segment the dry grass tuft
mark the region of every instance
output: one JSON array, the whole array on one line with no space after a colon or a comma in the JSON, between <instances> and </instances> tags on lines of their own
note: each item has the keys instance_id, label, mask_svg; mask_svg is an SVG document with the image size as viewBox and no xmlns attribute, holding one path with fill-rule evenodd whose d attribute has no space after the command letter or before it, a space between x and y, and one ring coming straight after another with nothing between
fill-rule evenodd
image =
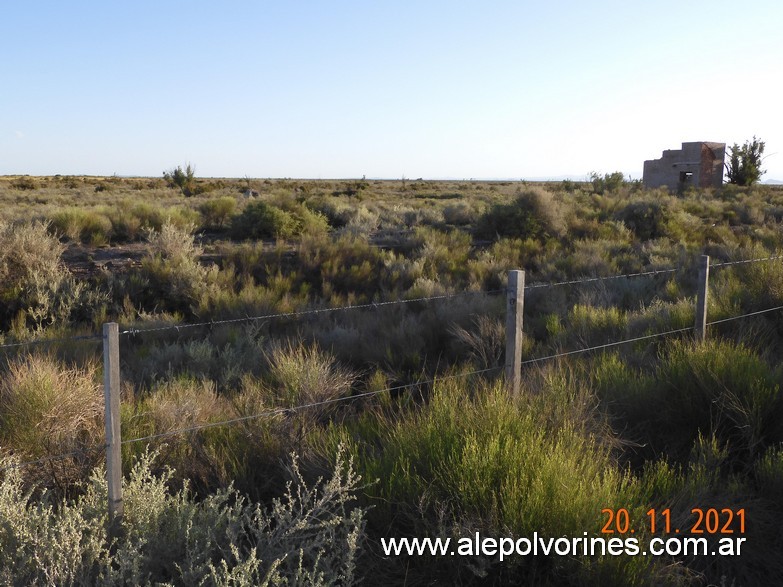
<instances>
[{"instance_id":1,"label":"dry grass tuft","mask_svg":"<svg viewBox=\"0 0 783 587\"><path fill-rule=\"evenodd\" d=\"M0 435L4 449L27 459L37 459L73 452L77 453L66 459L51 460L39 469L29 468L45 483L71 482L81 477L84 467L93 464L101 455L100 451L79 452L101 445L103 430L103 400L96 363L82 367L69 367L48 355L27 355L9 362L7 371L0 380Z\"/></svg>"}]
</instances>

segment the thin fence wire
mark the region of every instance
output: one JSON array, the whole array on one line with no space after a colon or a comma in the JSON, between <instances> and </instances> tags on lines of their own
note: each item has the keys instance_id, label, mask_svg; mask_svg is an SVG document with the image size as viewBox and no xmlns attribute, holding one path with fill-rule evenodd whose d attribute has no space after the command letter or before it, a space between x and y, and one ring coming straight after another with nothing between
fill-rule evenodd
<instances>
[{"instance_id":1,"label":"thin fence wire","mask_svg":"<svg viewBox=\"0 0 783 587\"><path fill-rule=\"evenodd\" d=\"M290 407L277 408L254 414L217 422L206 423L132 439L122 440L122 445L162 438L205 429L236 424L260 418L293 413L303 410L333 404L352 401L377 395L426 385L450 379L472 376L503 369L502 365L490 368L463 373L441 376L428 380L415 382L363 393Z\"/></svg>"},{"instance_id":2,"label":"thin fence wire","mask_svg":"<svg viewBox=\"0 0 783 587\"><path fill-rule=\"evenodd\" d=\"M692 331L695 327L689 327L685 328L677 329L636 337L629 339L607 343L599 345L574 350L522 361L522 365L534 363L587 352L622 345L669 335Z\"/></svg>"},{"instance_id":3,"label":"thin fence wire","mask_svg":"<svg viewBox=\"0 0 783 587\"><path fill-rule=\"evenodd\" d=\"M206 423L122 441L122 445L163 438L210 428L236 424L260 418L292 413L302 410L375 396L381 394L427 385L446 380L477 375L502 370L503 365L489 368L451 375L441 376L428 380L415 382L339 398L335 398L291 407L281 407L251 415L215 422ZM693 327L662 332L604 344L522 361L523 365L539 362L610 347L669 335L693 330Z\"/></svg>"},{"instance_id":4,"label":"thin fence wire","mask_svg":"<svg viewBox=\"0 0 783 587\"><path fill-rule=\"evenodd\" d=\"M53 344L76 341L96 340L103 340L101 335L92 334L94 335L89 335L66 337L51 339L44 339L20 342L16 343L0 344L0 349L42 345Z\"/></svg>"},{"instance_id":5,"label":"thin fence wire","mask_svg":"<svg viewBox=\"0 0 783 587\"><path fill-rule=\"evenodd\" d=\"M153 332L194 328L281 318L295 318L310 315L362 309L373 309L385 306L441 300L474 295L490 295L507 292L506 288L491 290L468 291L434 296L395 300L329 308L321 308L284 313L277 313L248 317L171 325L149 328L127 328L121 331L120 335L132 335ZM584 278L547 283L536 283L525 286L524 290L530 290L598 282L637 277L654 276L674 273L683 269L683 267L667 268L608 276ZM0 349L52 344L76 341L101 340L101 334L88 335L0 344ZM715 263L710 264L710 268L720 268L728 266L777 260L783 259L783 255ZM772 308L761 312L773 311ZM727 321L735 318L721 320ZM718 321L709 324L722 322Z\"/></svg>"},{"instance_id":6,"label":"thin fence wire","mask_svg":"<svg viewBox=\"0 0 783 587\"><path fill-rule=\"evenodd\" d=\"M743 260L729 261L711 264L710 263L710 268L719 268L727 266L760 262L763 262L783 259L783 256L777 255L779 256L771 256L762 258L758 258Z\"/></svg>"},{"instance_id":7,"label":"thin fence wire","mask_svg":"<svg viewBox=\"0 0 783 587\"><path fill-rule=\"evenodd\" d=\"M64 459L75 456L87 456L90 452L104 451L107 445L101 445L84 449L80 449L27 461L12 464L0 468L0 473L5 471L37 465Z\"/></svg>"},{"instance_id":8,"label":"thin fence wire","mask_svg":"<svg viewBox=\"0 0 783 587\"><path fill-rule=\"evenodd\" d=\"M266 417L294 413L298 411L339 403L347 402L391 392L423 386L450 379L472 376L502 370L503 365L464 373L436 377L432 379L405 384L359 394L289 407L282 407L246 416L215 422L204 423L165 432L124 440L120 444L125 445L169 437L216 427L227 426ZM694 327L688 327L660 332L554 354L522 361L522 366L632 343L692 331ZM63 459L73 456L84 455L90 452L105 449L106 445L77 450L10 465L0 468L0 472ZM783 305L707 323L708 326L776 311L783 310Z\"/></svg>"},{"instance_id":9,"label":"thin fence wire","mask_svg":"<svg viewBox=\"0 0 783 587\"><path fill-rule=\"evenodd\" d=\"M558 282L533 284L524 287L525 290L556 287L561 286L597 282L626 278L646 276L652 276L673 273L683 268L667 268L634 273L599 277L585 278Z\"/></svg>"},{"instance_id":10,"label":"thin fence wire","mask_svg":"<svg viewBox=\"0 0 783 587\"><path fill-rule=\"evenodd\" d=\"M740 319L759 315L779 310L783 310L783 306L776 306L778 307L769 308L762 310L731 317L708 322L707 325L713 325Z\"/></svg>"},{"instance_id":11,"label":"thin fence wire","mask_svg":"<svg viewBox=\"0 0 783 587\"><path fill-rule=\"evenodd\" d=\"M135 329L129 328L120 331L120 335L131 335L172 330L179 330L202 327L212 327L218 325L284 318L296 318L304 316L362 309L374 309L385 306L449 299L466 296L483 295L491 295L499 293L505 293L506 289L469 291L435 296L377 302L347 306L314 309L283 313L278 313L255 316L176 325L170 325L159 327Z\"/></svg>"}]
</instances>

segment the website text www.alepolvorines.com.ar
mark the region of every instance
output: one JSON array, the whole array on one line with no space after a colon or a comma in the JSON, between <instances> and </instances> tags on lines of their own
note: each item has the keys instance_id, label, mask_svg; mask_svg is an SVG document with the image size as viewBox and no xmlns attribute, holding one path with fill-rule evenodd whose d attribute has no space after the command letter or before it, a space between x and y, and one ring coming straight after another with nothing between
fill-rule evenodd
<instances>
[{"instance_id":1,"label":"website text www.alepolvorines.com.ar","mask_svg":"<svg viewBox=\"0 0 783 587\"><path fill-rule=\"evenodd\" d=\"M617 537L589 536L585 531L582 537L543 537L534 532L533 537L513 538L505 537L499 538L483 537L477 531L474 536L457 538L381 538L382 550L386 556L480 556L497 557L502 561L513 556L593 556L602 555L619 556L623 555L684 556L741 556L746 537L721 537L712 542L705 537L683 536L655 537L645 540L634 537Z\"/></svg>"}]
</instances>

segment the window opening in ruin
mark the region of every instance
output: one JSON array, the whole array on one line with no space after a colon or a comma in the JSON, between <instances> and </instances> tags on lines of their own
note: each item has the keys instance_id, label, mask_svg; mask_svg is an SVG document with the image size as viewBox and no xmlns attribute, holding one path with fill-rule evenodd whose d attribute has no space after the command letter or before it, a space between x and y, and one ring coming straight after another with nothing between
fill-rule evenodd
<instances>
[{"instance_id":1,"label":"window opening in ruin","mask_svg":"<svg viewBox=\"0 0 783 587\"><path fill-rule=\"evenodd\" d=\"M693 172L682 171L679 175L679 179L681 184L689 184L691 181L693 176Z\"/></svg>"}]
</instances>

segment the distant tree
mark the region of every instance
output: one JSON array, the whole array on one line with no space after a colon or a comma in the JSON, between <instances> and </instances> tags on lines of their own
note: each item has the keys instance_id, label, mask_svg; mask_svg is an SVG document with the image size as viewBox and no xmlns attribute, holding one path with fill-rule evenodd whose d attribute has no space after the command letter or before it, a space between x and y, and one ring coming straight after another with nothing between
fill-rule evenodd
<instances>
[{"instance_id":1,"label":"distant tree","mask_svg":"<svg viewBox=\"0 0 783 587\"><path fill-rule=\"evenodd\" d=\"M725 164L727 180L728 183L743 186L749 186L758 181L765 171L761 169L762 157L765 147L765 142L758 139L754 136L751 141L746 141L741 147L736 143L729 148L730 152L729 162Z\"/></svg>"},{"instance_id":2,"label":"distant tree","mask_svg":"<svg viewBox=\"0 0 783 587\"><path fill-rule=\"evenodd\" d=\"M595 193L602 194L608 191L615 191L623 185L625 180L623 172L617 171L616 172L602 176L596 172L590 172L590 182L592 183Z\"/></svg>"},{"instance_id":3,"label":"distant tree","mask_svg":"<svg viewBox=\"0 0 783 587\"><path fill-rule=\"evenodd\" d=\"M192 195L195 182L195 169L189 162L184 170L179 166L172 170L163 172L163 177L171 188L179 188L186 197Z\"/></svg>"}]
</instances>

